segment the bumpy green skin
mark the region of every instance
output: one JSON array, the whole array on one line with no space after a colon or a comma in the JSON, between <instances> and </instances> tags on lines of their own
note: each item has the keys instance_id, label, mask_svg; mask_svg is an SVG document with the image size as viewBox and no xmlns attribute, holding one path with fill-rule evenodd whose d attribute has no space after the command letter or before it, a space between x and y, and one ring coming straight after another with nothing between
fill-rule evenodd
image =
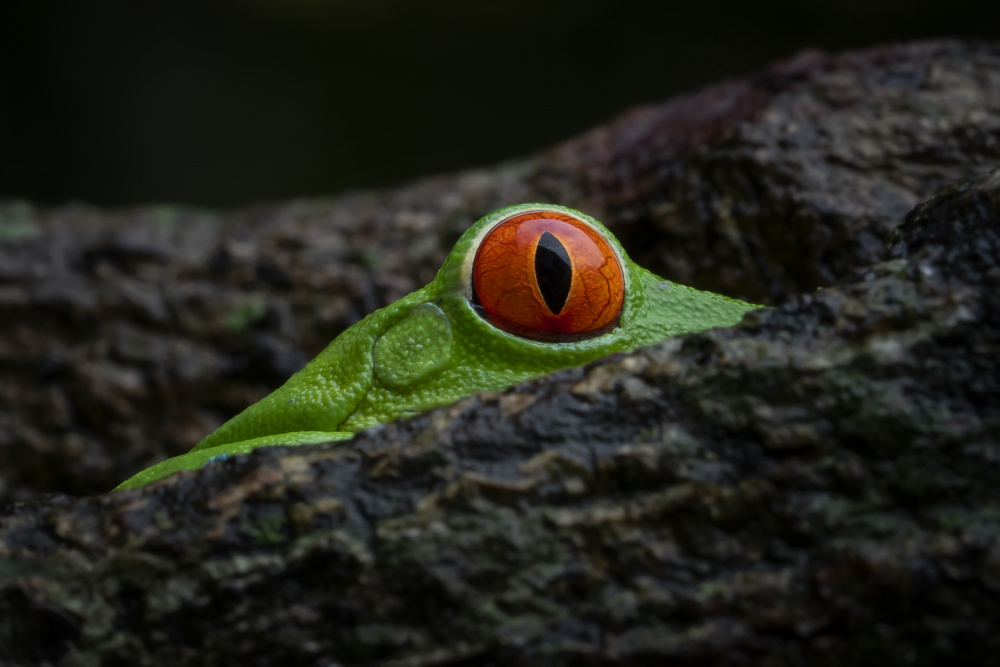
<instances>
[{"instance_id":1,"label":"bumpy green skin","mask_svg":"<svg viewBox=\"0 0 1000 667\"><path fill-rule=\"evenodd\" d=\"M758 306L665 281L630 261L615 238L601 223L577 211L552 205L526 204L500 209L481 219L460 238L431 284L368 316L342 333L318 356L273 393L241 412L199 443L190 453L164 461L124 481L116 490L137 487L183 469L197 469L213 458L249 452L259 446L312 444L347 439L362 429L449 403L480 390L498 390L561 368L580 365L613 352L627 351L680 334L738 323L746 312ZM602 233L621 258L627 289L619 326L607 334L579 342L550 343L527 340L498 330L470 306L472 260L479 241L497 220L536 209L566 212L586 221Z\"/></svg>"}]
</instances>

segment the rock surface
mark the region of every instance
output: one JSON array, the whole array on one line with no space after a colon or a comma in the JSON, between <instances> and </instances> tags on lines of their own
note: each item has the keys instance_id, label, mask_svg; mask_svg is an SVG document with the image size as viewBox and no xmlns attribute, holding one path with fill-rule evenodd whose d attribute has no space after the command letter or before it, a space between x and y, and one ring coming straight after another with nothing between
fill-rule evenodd
<instances>
[{"instance_id":1,"label":"rock surface","mask_svg":"<svg viewBox=\"0 0 1000 667\"><path fill-rule=\"evenodd\" d=\"M428 665L727 664L999 664L1000 656L1000 246L1000 171L960 181L920 206L937 188L1000 164L1000 46L934 42L834 56L807 54L754 76L639 111L526 162L322 202L297 202L222 214L166 208L113 213L78 207L47 211L10 203L0 213L0 424L0 463L8 497L37 500L11 505L0 520L0 661L16 664L369 664ZM43 491L82 493L104 490L151 460L186 449L217 422L275 385L352 320L428 281L458 233L482 212L525 200L557 201L589 211L610 225L636 260L669 278L777 307L750 315L741 326L676 339L367 432L346 445L267 449L130 492L76 499Z\"/></svg>"},{"instance_id":2,"label":"rock surface","mask_svg":"<svg viewBox=\"0 0 1000 667\"><path fill-rule=\"evenodd\" d=\"M908 210L943 186L1000 163L1000 46L933 42L830 56L808 53L750 77L627 114L619 120L530 160L487 170L429 179L393 191L354 194L325 201L301 201L222 213L167 207L108 212L80 205L43 211L19 202L0 205L0 504L54 490L76 494L104 492L134 472L166 457L185 452L215 426L270 391L356 319L428 282L461 232L479 216L506 204L545 200L583 209L609 225L638 263L672 280L759 303L778 305L878 260L891 230Z\"/></svg>"}]
</instances>

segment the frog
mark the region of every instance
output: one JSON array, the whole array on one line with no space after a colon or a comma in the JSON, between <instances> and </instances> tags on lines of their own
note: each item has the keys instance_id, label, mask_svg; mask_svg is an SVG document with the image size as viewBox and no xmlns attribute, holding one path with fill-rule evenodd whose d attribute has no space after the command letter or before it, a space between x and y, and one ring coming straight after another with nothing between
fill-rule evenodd
<instances>
[{"instance_id":1,"label":"frog","mask_svg":"<svg viewBox=\"0 0 1000 667\"><path fill-rule=\"evenodd\" d=\"M462 234L430 283L353 324L279 388L221 425L185 454L170 458L138 473L115 487L115 492L138 487L183 470L198 470L206 465L267 446L296 446L347 441L366 429L453 403L477 392L505 390L515 384L565 368L581 366L612 353L627 352L679 335L739 324L745 314L762 306L665 280L633 262L610 230L596 219L580 211L555 204L527 203L502 208L482 217Z\"/></svg>"}]
</instances>

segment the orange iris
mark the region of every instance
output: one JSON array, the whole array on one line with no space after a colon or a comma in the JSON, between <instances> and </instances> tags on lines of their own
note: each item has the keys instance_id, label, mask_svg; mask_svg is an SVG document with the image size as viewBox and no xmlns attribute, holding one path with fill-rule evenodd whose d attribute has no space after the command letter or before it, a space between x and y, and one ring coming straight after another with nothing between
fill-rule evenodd
<instances>
[{"instance_id":1,"label":"orange iris","mask_svg":"<svg viewBox=\"0 0 1000 667\"><path fill-rule=\"evenodd\" d=\"M552 341L580 339L602 334L618 324L624 298L624 278L618 258L606 240L592 227L572 216L561 212L537 211L518 215L496 225L482 241L477 251L472 272L474 294L488 319L501 330L532 339Z\"/></svg>"}]
</instances>

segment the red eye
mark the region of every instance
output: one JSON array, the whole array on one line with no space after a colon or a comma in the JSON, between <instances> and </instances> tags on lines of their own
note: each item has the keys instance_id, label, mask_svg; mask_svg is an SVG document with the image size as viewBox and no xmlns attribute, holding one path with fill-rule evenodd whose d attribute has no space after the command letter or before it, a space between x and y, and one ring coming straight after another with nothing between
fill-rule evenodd
<instances>
[{"instance_id":1,"label":"red eye","mask_svg":"<svg viewBox=\"0 0 1000 667\"><path fill-rule=\"evenodd\" d=\"M535 340L558 341L577 340L605 333L618 324L624 298L624 278L617 256L604 238L589 225L565 213L542 211L518 215L495 226L482 241L475 258L472 273L474 296L485 315L493 324L504 331Z\"/></svg>"}]
</instances>

